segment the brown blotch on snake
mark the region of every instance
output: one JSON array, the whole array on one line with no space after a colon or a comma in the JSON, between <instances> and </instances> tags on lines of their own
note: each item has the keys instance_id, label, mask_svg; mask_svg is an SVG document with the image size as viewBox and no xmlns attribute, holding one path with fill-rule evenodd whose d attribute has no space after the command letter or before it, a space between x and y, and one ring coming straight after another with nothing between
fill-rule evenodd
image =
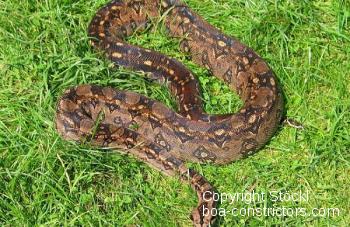
<instances>
[{"instance_id":1,"label":"brown blotch on snake","mask_svg":"<svg viewBox=\"0 0 350 227\"><path fill-rule=\"evenodd\" d=\"M117 65L146 72L159 81L169 81L169 88L178 101L179 113L174 112L161 103L135 93L92 85L81 85L67 90L60 99L57 106L56 127L59 133L64 139L78 141L87 140L98 146L117 148L127 151L153 167L169 175L179 174L180 178L191 183L198 196L198 207L191 213L194 226L208 226L215 218L209 213L202 212L215 207L215 201L209 196L215 189L199 174L185 166L184 162L188 161L192 162L225 164L254 153L266 143L274 133L280 121L283 108L283 99L274 74L263 59L252 50L234 38L225 35L205 21L183 3L177 0L120 0L111 2L99 10L89 25L88 34L92 37L91 44ZM159 18L163 13L166 27L171 37L183 37L180 48L188 54L195 63L206 68L214 75L228 84L231 89L236 91L245 104L236 114L216 115L208 115L203 111L198 81L194 77L192 73L176 60L157 52L128 44L124 41L125 37L145 28L151 19Z\"/></svg>"}]
</instances>

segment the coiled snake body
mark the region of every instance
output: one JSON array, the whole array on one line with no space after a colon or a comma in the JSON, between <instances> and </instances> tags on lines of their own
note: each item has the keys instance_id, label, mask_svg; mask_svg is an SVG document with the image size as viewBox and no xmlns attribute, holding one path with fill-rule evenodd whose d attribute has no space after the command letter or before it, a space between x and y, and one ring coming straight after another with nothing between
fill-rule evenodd
<instances>
[{"instance_id":1,"label":"coiled snake body","mask_svg":"<svg viewBox=\"0 0 350 227\"><path fill-rule=\"evenodd\" d=\"M214 218L208 210L215 207L215 202L210 195L215 189L199 174L185 166L184 161L198 162L227 163L250 154L265 144L275 131L280 121L283 107L283 99L274 74L263 60L252 50L234 38L225 35L206 22L183 3L177 0L117 0L110 3L99 10L89 25L88 32L92 38L91 45L105 53L108 58L118 65L146 72L159 81L168 81L171 92L176 96L179 106L179 113L174 112L161 103L132 92L116 90L108 87L101 87L94 85L81 85L67 90L60 99L57 106L56 127L59 133L64 139L79 141L85 139L98 146L120 148L136 156L150 165L169 175L178 174L182 180L189 180L198 195L199 203L192 213L192 219L195 226L208 226ZM235 90L245 103L238 113L223 115L209 115L203 112L198 81L182 64L175 60L156 52L128 44L123 39L137 30L146 28L147 22L153 18L158 18L164 14L165 25L171 37L182 37L180 48L191 56L194 62L208 69L214 75L226 82L231 89Z\"/></svg>"}]
</instances>

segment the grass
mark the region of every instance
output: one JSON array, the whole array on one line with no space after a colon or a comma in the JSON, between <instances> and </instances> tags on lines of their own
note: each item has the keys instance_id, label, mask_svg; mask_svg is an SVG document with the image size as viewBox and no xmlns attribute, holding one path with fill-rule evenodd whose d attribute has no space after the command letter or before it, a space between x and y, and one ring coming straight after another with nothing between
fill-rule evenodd
<instances>
[{"instance_id":1,"label":"grass","mask_svg":"<svg viewBox=\"0 0 350 227\"><path fill-rule=\"evenodd\" d=\"M97 225L188 226L192 224L188 217L190 210L196 205L196 196L189 186L181 183L175 178L166 177L133 158L113 152L107 152L63 141L56 133L53 122L57 98L68 87L84 83L100 84L138 92L161 101L174 108L174 102L167 90L144 79L137 73L113 68L110 62L94 52L88 45L86 31L87 25L98 8L107 2L102 0L92 1L81 0L21 1L0 0L0 225L11 226L52 225ZM208 21L228 34L235 36L250 46L266 59L277 74L286 97L286 116L302 123L306 129L300 130L282 125L278 134L256 155L225 166L203 165L192 165L210 180L221 193L286 191L293 192L309 192L309 202L282 201L274 202L270 199L264 202L248 204L241 202L233 203L223 202L221 209L271 207L304 208L310 211L314 208L339 208L340 214L332 217L292 215L286 216L269 216L227 215L219 219L219 224L226 226L297 226L301 225L322 226L349 226L350 186L350 76L350 5L348 1L327 1L227 0L223 1L197 0L187 0L188 4ZM178 41L167 38L161 28L156 32L133 36L131 42L155 49L183 61L199 78L202 85L206 111L213 113L224 113L237 110L240 104L236 95L230 93L224 85L187 59L177 48Z\"/></svg>"}]
</instances>

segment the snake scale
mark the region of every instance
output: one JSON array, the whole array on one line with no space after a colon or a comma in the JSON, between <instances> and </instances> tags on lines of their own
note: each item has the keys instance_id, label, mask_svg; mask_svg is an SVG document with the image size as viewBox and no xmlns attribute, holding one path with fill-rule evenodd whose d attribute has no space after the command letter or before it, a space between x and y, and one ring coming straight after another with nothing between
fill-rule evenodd
<instances>
[{"instance_id":1,"label":"snake scale","mask_svg":"<svg viewBox=\"0 0 350 227\"><path fill-rule=\"evenodd\" d=\"M104 54L117 65L145 72L152 78L160 82L167 82L171 93L176 97L180 111L175 112L159 102L133 92L117 90L109 87L102 87L95 85L80 85L66 90L57 103L56 127L60 135L67 140L88 141L97 146L118 148L137 157L153 167L168 175L179 175L182 180L188 181L197 193L199 202L197 207L193 210L191 217L195 226L208 226L216 218L208 211L217 205L211 196L214 191L213 187L205 178L195 171L186 167L184 163L188 161L192 162L225 164L251 154L263 146L272 136L281 120L283 108L283 99L274 74L262 58L251 49L236 39L225 35L202 19L186 5L178 0L117 0L109 3L98 11L88 27L88 34L91 38L91 45ZM145 30L151 20L164 17L164 22L170 37L181 37L180 49L188 54L195 63L206 68L214 75L228 84L231 89L236 91L245 104L236 114L216 115L208 115L203 110L199 84L193 74L178 61L155 51L128 44L124 39L137 31Z\"/></svg>"}]
</instances>

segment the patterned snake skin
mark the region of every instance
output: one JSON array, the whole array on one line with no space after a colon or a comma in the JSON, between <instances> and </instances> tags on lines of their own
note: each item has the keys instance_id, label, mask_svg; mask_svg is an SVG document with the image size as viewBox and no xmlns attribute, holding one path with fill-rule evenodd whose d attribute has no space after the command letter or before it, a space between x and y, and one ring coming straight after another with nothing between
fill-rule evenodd
<instances>
[{"instance_id":1,"label":"patterned snake skin","mask_svg":"<svg viewBox=\"0 0 350 227\"><path fill-rule=\"evenodd\" d=\"M108 87L101 87L94 85L81 85L67 90L60 99L57 106L56 127L59 133L64 139L78 141L89 141L94 145L121 149L135 156L168 175L178 174L182 180L189 181L198 196L199 203L192 213L192 218L194 226L208 226L214 219L210 212L204 212L216 207L211 194L215 190L201 175L186 167L184 162L188 161L192 162L225 164L251 154L265 144L273 134L280 122L283 108L283 99L274 74L264 61L252 50L234 38L226 36L205 21L179 0L117 0L109 3L98 11L88 28L89 35L93 38L91 42L92 46L101 51L115 64L136 70L144 71L154 79L161 82L167 82L172 93L177 99L179 106L179 113L174 112L161 103L132 92L116 90ZM235 90L245 103L237 114L209 115L203 112L198 81L181 63L160 53L128 44L123 39L135 32L146 28L150 20L160 18L162 15L170 37L181 37L181 49L189 55L195 63L207 68L211 73L228 84L231 89Z\"/></svg>"}]
</instances>

